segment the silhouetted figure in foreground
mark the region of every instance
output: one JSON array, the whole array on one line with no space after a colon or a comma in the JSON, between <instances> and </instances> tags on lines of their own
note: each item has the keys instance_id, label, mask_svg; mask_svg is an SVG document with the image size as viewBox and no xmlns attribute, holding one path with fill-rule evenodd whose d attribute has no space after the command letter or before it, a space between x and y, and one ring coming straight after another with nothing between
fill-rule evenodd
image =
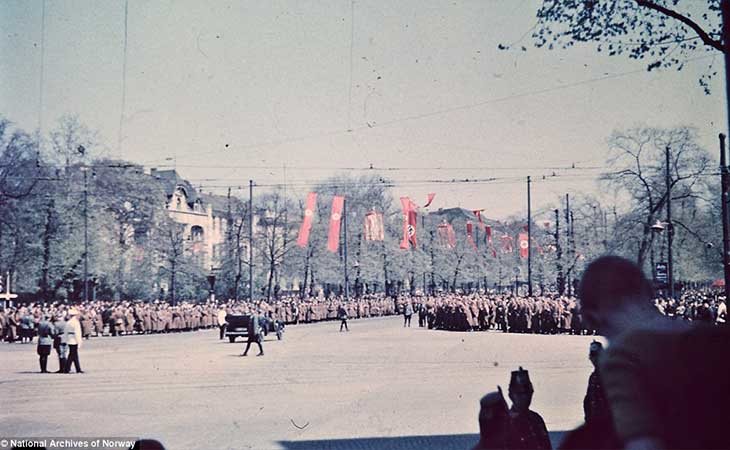
<instances>
[{"instance_id":1,"label":"silhouetted figure in foreground","mask_svg":"<svg viewBox=\"0 0 730 450\"><path fill-rule=\"evenodd\" d=\"M730 434L727 430L727 409L730 402L730 328L721 326L691 325L664 317L652 303L653 289L640 268L630 261L616 256L606 256L593 261L583 274L579 291L582 313L589 326L607 338L610 344L599 360L599 369L619 441L628 449L711 449L730 448Z\"/></svg>"},{"instance_id":2,"label":"silhouetted figure in foreground","mask_svg":"<svg viewBox=\"0 0 730 450\"><path fill-rule=\"evenodd\" d=\"M561 450L584 450L588 449L599 450L606 450L620 448L621 444L618 440L614 431L610 408L607 399L598 367L603 350L603 346L600 342L594 341L590 344L589 359L594 366L594 370L589 378L587 391L583 401L585 418L585 423L579 428L568 433L559 446Z\"/></svg>"},{"instance_id":3,"label":"silhouetted figure in foreground","mask_svg":"<svg viewBox=\"0 0 730 450\"><path fill-rule=\"evenodd\" d=\"M165 448L160 442L156 440L146 439L140 439L142 440L137 440L133 446L130 450L165 450Z\"/></svg>"},{"instance_id":4,"label":"silhouetted figure in foreground","mask_svg":"<svg viewBox=\"0 0 730 450\"><path fill-rule=\"evenodd\" d=\"M512 371L509 389L509 397L513 404L508 415L507 449L551 450L552 448L547 429L543 420L540 415L529 409L534 391L532 384L529 377L529 372L520 367L517 371Z\"/></svg>"},{"instance_id":5,"label":"silhouetted figure in foreground","mask_svg":"<svg viewBox=\"0 0 730 450\"><path fill-rule=\"evenodd\" d=\"M483 450L506 449L507 425L508 408L500 387L497 392L493 392L486 395L481 399L479 417L480 440L472 450Z\"/></svg>"}]
</instances>

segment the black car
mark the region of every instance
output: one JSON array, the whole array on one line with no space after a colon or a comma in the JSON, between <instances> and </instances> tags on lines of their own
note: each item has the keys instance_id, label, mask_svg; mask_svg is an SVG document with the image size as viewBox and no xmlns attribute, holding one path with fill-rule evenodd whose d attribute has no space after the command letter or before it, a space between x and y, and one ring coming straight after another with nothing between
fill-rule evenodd
<instances>
[{"instance_id":1,"label":"black car","mask_svg":"<svg viewBox=\"0 0 730 450\"><path fill-rule=\"evenodd\" d=\"M237 337L241 336L248 337L248 326L250 322L250 315L246 314L228 314L226 317L226 335L232 344ZM275 333L278 340L283 339L284 323L281 321L266 317L260 316L259 321L264 337L265 337L270 333Z\"/></svg>"}]
</instances>

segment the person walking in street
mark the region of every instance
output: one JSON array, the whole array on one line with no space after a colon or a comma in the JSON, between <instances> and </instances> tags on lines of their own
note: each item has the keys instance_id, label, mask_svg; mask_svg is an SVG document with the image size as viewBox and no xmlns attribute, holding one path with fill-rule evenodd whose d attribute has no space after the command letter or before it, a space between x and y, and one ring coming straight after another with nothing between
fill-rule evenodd
<instances>
[{"instance_id":1,"label":"person walking in street","mask_svg":"<svg viewBox=\"0 0 730 450\"><path fill-rule=\"evenodd\" d=\"M240 356L246 356L249 350L252 343L256 343L259 348L259 352L256 356L263 356L264 354L262 343L262 330L261 330L259 314L252 312L249 321L248 330L248 338L245 350Z\"/></svg>"},{"instance_id":2,"label":"person walking in street","mask_svg":"<svg viewBox=\"0 0 730 450\"><path fill-rule=\"evenodd\" d=\"M65 339L69 350L69 355L66 362L65 373L70 373L72 362L74 366L76 373L83 373L80 366L79 356L78 352L83 343L81 327L79 320L79 311L75 308L71 308L68 313L69 319L64 330Z\"/></svg>"},{"instance_id":3,"label":"person walking in street","mask_svg":"<svg viewBox=\"0 0 730 450\"><path fill-rule=\"evenodd\" d=\"M348 318L348 314L346 308L341 303L338 309L338 318L339 318L341 322L340 327L340 332L342 332L344 326L345 331L349 331L348 325L347 322Z\"/></svg>"},{"instance_id":4,"label":"person walking in street","mask_svg":"<svg viewBox=\"0 0 730 450\"><path fill-rule=\"evenodd\" d=\"M39 361L41 373L49 373L47 369L48 355L49 357L54 340L53 336L54 332L53 326L50 322L50 313L45 313L42 320L38 324L38 339L37 353L39 357Z\"/></svg>"}]
</instances>

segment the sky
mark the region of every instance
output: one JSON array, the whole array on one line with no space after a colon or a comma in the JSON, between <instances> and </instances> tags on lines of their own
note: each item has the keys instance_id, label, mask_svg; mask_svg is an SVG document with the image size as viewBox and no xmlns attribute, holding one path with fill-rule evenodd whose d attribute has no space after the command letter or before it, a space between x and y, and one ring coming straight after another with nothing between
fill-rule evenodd
<instances>
[{"instance_id":1,"label":"sky","mask_svg":"<svg viewBox=\"0 0 730 450\"><path fill-rule=\"evenodd\" d=\"M424 202L429 191L437 194L431 209L456 206L485 210L485 216L497 219L526 212L526 177L531 175L534 211L557 203L566 193L605 195L593 178L605 166L610 132L639 125L666 127L685 125L697 127L702 145L716 155L717 135L727 121L722 77L712 80L712 95L705 95L697 82L711 58L690 60L683 70L645 71L648 62L598 54L590 44L557 50L535 49L529 36L540 1L530 0L420 1L350 0L284 1L127 1L125 53L125 1L5 0L0 3L0 113L23 129L48 133L63 114L77 114L82 122L99 132L101 146L94 153L143 163L146 167L173 168L203 190L223 194L232 185L235 194L246 195L249 178L264 188L287 181L289 192L304 198L311 185L337 173L377 173L395 181L394 194ZM492 183L447 183L442 181L493 179ZM510 51L497 50L498 44L513 44Z\"/></svg>"}]
</instances>

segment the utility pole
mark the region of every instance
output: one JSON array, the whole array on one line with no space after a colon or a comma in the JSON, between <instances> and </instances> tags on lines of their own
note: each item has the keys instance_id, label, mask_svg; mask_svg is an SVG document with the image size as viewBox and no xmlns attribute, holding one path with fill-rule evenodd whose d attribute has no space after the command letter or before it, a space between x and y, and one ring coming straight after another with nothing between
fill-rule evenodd
<instances>
[{"instance_id":1,"label":"utility pole","mask_svg":"<svg viewBox=\"0 0 730 450\"><path fill-rule=\"evenodd\" d=\"M88 254L89 250L88 245L88 176L87 172L89 167L83 166L82 169L84 176L84 247L84 267L83 290L84 302L88 302Z\"/></svg>"},{"instance_id":2,"label":"utility pole","mask_svg":"<svg viewBox=\"0 0 730 450\"><path fill-rule=\"evenodd\" d=\"M435 286L435 282L434 249L434 230L430 230L430 249L431 271L431 281L429 291L431 295L434 295Z\"/></svg>"},{"instance_id":3,"label":"utility pole","mask_svg":"<svg viewBox=\"0 0 730 450\"><path fill-rule=\"evenodd\" d=\"M730 222L728 214L728 203L730 200L730 171L727 164L727 158L725 144L725 135L721 133L719 136L720 140L720 153L722 197L721 196L722 212L723 242L723 261L725 288L724 286L726 302L730 302Z\"/></svg>"},{"instance_id":4,"label":"utility pole","mask_svg":"<svg viewBox=\"0 0 730 450\"><path fill-rule=\"evenodd\" d=\"M576 281L575 274L575 268L577 260L576 255L576 251L574 231L574 214L571 209L570 214L569 230L570 232L571 264L571 280L570 291L571 295L575 295L575 287L574 285Z\"/></svg>"},{"instance_id":5,"label":"utility pole","mask_svg":"<svg viewBox=\"0 0 730 450\"><path fill-rule=\"evenodd\" d=\"M249 301L253 301L253 243L254 245L253 236L253 216L254 218L253 209L253 180L249 180L249 230L248 228L249 240Z\"/></svg>"},{"instance_id":6,"label":"utility pole","mask_svg":"<svg viewBox=\"0 0 730 450\"><path fill-rule=\"evenodd\" d=\"M555 217L555 241L556 251L557 273L557 278L556 282L559 295L563 295L565 286L564 284L562 260L562 250L560 244L560 236L559 232L560 228L559 221L559 209L554 209Z\"/></svg>"},{"instance_id":7,"label":"utility pole","mask_svg":"<svg viewBox=\"0 0 730 450\"><path fill-rule=\"evenodd\" d=\"M666 219L667 225L667 241L668 245L667 262L667 276L669 287L669 292L670 298L674 298L673 262L672 247L674 230L673 227L671 212L671 187L670 164L670 145L665 146L666 170L667 208L667 215Z\"/></svg>"},{"instance_id":8,"label":"utility pole","mask_svg":"<svg viewBox=\"0 0 730 450\"><path fill-rule=\"evenodd\" d=\"M533 293L532 286L532 252L531 229L531 186L531 180L530 176L527 176L527 202L528 222L527 226L528 240L528 297L532 297Z\"/></svg>"},{"instance_id":9,"label":"utility pole","mask_svg":"<svg viewBox=\"0 0 730 450\"><path fill-rule=\"evenodd\" d=\"M570 209L569 194L566 193L566 208L565 212L566 230L566 258L567 262L566 271L566 285L567 295L570 296L571 294L571 273L572 269L571 265L571 258L570 225Z\"/></svg>"},{"instance_id":10,"label":"utility pole","mask_svg":"<svg viewBox=\"0 0 730 450\"><path fill-rule=\"evenodd\" d=\"M349 290L348 267L348 261L347 224L348 223L347 208L346 209L347 203L345 198L343 201L343 230L344 236L343 240L344 246L344 290L345 300L349 300Z\"/></svg>"}]
</instances>

